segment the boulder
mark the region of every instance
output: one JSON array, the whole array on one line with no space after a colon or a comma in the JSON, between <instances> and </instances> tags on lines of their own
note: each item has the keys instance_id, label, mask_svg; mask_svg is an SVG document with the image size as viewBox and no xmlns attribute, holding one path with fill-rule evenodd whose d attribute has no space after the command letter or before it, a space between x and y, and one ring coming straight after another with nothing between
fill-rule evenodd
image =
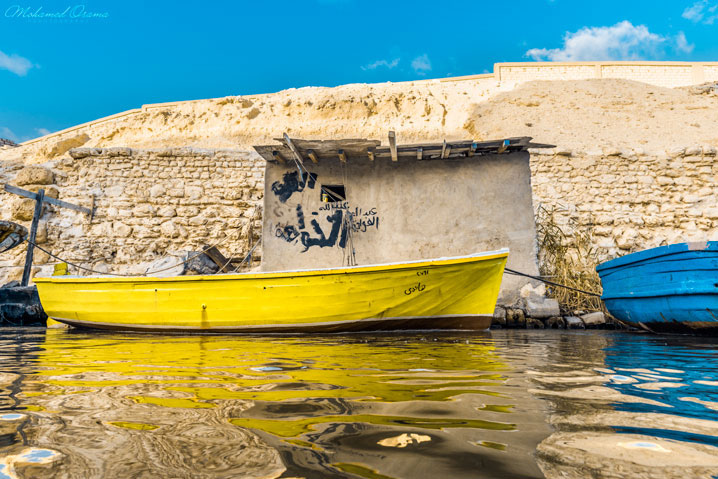
<instances>
[{"instance_id":1,"label":"boulder","mask_svg":"<svg viewBox=\"0 0 718 479\"><path fill-rule=\"evenodd\" d=\"M24 198L20 199L16 199L13 203L11 215L14 220L23 221L31 221L33 217L35 208L35 200L27 199Z\"/></svg>"},{"instance_id":2,"label":"boulder","mask_svg":"<svg viewBox=\"0 0 718 479\"><path fill-rule=\"evenodd\" d=\"M82 146L90 140L90 137L86 134L81 134L70 137L60 140L54 144L52 148L51 147L46 155L51 158L62 155L72 149Z\"/></svg>"},{"instance_id":3,"label":"boulder","mask_svg":"<svg viewBox=\"0 0 718 479\"><path fill-rule=\"evenodd\" d=\"M606 324L606 319L604 313L600 312L593 312L591 313L585 314L580 317L586 327L594 327Z\"/></svg>"},{"instance_id":4,"label":"boulder","mask_svg":"<svg viewBox=\"0 0 718 479\"><path fill-rule=\"evenodd\" d=\"M545 325L547 328L554 329L565 329L566 327L566 322L562 317L558 316L554 316L547 319Z\"/></svg>"},{"instance_id":5,"label":"boulder","mask_svg":"<svg viewBox=\"0 0 718 479\"><path fill-rule=\"evenodd\" d=\"M581 319L581 318L574 316L567 316L563 319L565 320L567 329L585 329L585 325Z\"/></svg>"},{"instance_id":6,"label":"boulder","mask_svg":"<svg viewBox=\"0 0 718 479\"><path fill-rule=\"evenodd\" d=\"M528 316L534 318L549 318L553 316L558 316L560 313L559 305L557 300L550 298L545 298L533 295L532 295L527 298L524 298L525 307Z\"/></svg>"},{"instance_id":7,"label":"boulder","mask_svg":"<svg viewBox=\"0 0 718 479\"><path fill-rule=\"evenodd\" d=\"M16 176L14 183L19 186L32 185L49 185L54 183L54 175L52 171L46 168L39 166L28 166L21 169Z\"/></svg>"},{"instance_id":8,"label":"boulder","mask_svg":"<svg viewBox=\"0 0 718 479\"><path fill-rule=\"evenodd\" d=\"M491 325L494 326L506 326L506 310L502 307L497 305L494 312Z\"/></svg>"}]
</instances>

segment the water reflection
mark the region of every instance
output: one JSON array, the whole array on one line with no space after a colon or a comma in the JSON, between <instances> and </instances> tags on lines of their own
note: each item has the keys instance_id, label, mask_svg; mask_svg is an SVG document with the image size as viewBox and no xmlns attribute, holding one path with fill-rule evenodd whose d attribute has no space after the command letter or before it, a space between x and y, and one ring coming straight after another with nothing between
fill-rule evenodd
<instances>
[{"instance_id":1,"label":"water reflection","mask_svg":"<svg viewBox=\"0 0 718 479\"><path fill-rule=\"evenodd\" d=\"M555 412L548 419L558 431L538 445L538 456L541 467L548 477L652 477L669 478L697 477L714 478L718 473L718 415L716 388L710 385L718 385L718 368L716 347L711 341L685 337L660 337L637 334L602 334L585 333L564 336L577 345L592 346L593 353L577 353L582 357L573 359L562 350L556 358L550 355L546 366L527 371L536 385L532 392L550 401ZM586 361L587 356L595 360L597 355L603 356L601 361ZM557 363L573 368L556 367Z\"/></svg>"},{"instance_id":2,"label":"water reflection","mask_svg":"<svg viewBox=\"0 0 718 479\"><path fill-rule=\"evenodd\" d=\"M240 337L91 334L52 330L0 330L0 477L147 477L157 478L246 477L365 478L472 477L511 478L718 477L718 347L709 341L608 332L500 331L487 334L460 334Z\"/></svg>"},{"instance_id":3,"label":"water reflection","mask_svg":"<svg viewBox=\"0 0 718 479\"><path fill-rule=\"evenodd\" d=\"M509 380L513 372L499 354L491 335L360 336L264 337L103 335L50 330L44 335L21 338L32 353L18 358L22 374L8 375L2 382L9 391L15 383L13 417L0 418L0 428L7 423L9 437L4 445L8 477L19 477L44 467L43 477L427 477L476 477L477 471L485 471L488 477L542 477L530 453L548 432L541 420L535 422L536 403L524 386ZM52 451L52 459L28 464L23 457L38 457L40 450Z\"/></svg>"}]
</instances>

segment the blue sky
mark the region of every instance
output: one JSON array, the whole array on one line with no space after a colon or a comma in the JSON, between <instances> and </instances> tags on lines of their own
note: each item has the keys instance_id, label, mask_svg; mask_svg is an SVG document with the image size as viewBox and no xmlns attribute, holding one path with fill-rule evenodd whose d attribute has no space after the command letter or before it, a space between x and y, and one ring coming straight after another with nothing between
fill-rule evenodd
<instances>
[{"instance_id":1,"label":"blue sky","mask_svg":"<svg viewBox=\"0 0 718 479\"><path fill-rule=\"evenodd\" d=\"M574 0L517 0L510 2L455 0L372 1L354 0L234 1L110 2L39 0L0 0L0 137L21 141L148 103L271 92L293 87L338 85L347 83L399 81L490 72L497 61L630 59L718 61L718 0L674 0L585 2Z\"/></svg>"}]
</instances>

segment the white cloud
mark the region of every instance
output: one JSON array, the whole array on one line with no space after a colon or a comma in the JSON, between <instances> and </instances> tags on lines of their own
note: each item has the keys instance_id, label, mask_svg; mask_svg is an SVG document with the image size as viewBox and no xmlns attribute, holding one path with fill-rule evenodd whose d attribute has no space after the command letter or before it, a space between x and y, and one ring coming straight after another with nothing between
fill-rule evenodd
<instances>
[{"instance_id":1,"label":"white cloud","mask_svg":"<svg viewBox=\"0 0 718 479\"><path fill-rule=\"evenodd\" d=\"M44 136L50 134L51 132L51 131L45 128L35 128L35 130L40 136Z\"/></svg>"},{"instance_id":2,"label":"white cloud","mask_svg":"<svg viewBox=\"0 0 718 479\"><path fill-rule=\"evenodd\" d=\"M361 66L362 70L374 70L380 67L384 67L390 69L397 67L400 61L400 58L396 58L390 61L384 60L378 60L372 63L365 66Z\"/></svg>"},{"instance_id":3,"label":"white cloud","mask_svg":"<svg viewBox=\"0 0 718 479\"><path fill-rule=\"evenodd\" d=\"M413 59L411 63L411 66L414 71L420 75L424 75L428 72L432 70L431 63L427 54L423 54Z\"/></svg>"},{"instance_id":4,"label":"white cloud","mask_svg":"<svg viewBox=\"0 0 718 479\"><path fill-rule=\"evenodd\" d=\"M687 54L692 52L695 46L694 44L689 44L684 33L685 32L679 32L675 39L675 47L676 51Z\"/></svg>"},{"instance_id":5,"label":"white cloud","mask_svg":"<svg viewBox=\"0 0 718 479\"><path fill-rule=\"evenodd\" d=\"M695 2L684 10L682 14L682 17L695 23L701 23L711 25L715 23L718 18L718 2L709 2L709 0L700 0Z\"/></svg>"},{"instance_id":6,"label":"white cloud","mask_svg":"<svg viewBox=\"0 0 718 479\"><path fill-rule=\"evenodd\" d=\"M29 60L16 54L8 55L1 51L0 52L0 69L6 69L20 76L25 76L28 70L35 66Z\"/></svg>"},{"instance_id":7,"label":"white cloud","mask_svg":"<svg viewBox=\"0 0 718 479\"><path fill-rule=\"evenodd\" d=\"M17 143L19 140L16 134L11 130L7 127L3 126L0 126L0 138L2 138L10 140Z\"/></svg>"},{"instance_id":8,"label":"white cloud","mask_svg":"<svg viewBox=\"0 0 718 479\"><path fill-rule=\"evenodd\" d=\"M658 58L662 56L666 47L671 47L680 53L689 53L693 49L682 32L674 38L653 33L644 25L634 26L630 21L622 21L613 26L593 27L584 27L575 32L567 32L564 37L564 43L563 48L548 49L544 48L535 48L527 51L526 55L538 61L546 60L553 61L639 60L643 59Z\"/></svg>"}]
</instances>

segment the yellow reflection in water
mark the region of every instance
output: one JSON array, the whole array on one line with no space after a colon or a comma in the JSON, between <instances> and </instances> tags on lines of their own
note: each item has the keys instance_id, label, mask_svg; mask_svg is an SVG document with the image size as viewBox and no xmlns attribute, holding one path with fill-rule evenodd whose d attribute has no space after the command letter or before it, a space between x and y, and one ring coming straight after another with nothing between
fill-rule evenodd
<instances>
[{"instance_id":1,"label":"yellow reflection in water","mask_svg":"<svg viewBox=\"0 0 718 479\"><path fill-rule=\"evenodd\" d=\"M217 437L232 436L232 431L264 431L286 447L323 452L328 444L320 439L333 424L357 425L393 435L419 428L437 434L446 429L512 431L517 427L494 413L510 413L512 406L482 405L482 398L497 402L509 401L503 389L507 367L500 361L490 336L452 337L376 336L182 336L94 334L49 329L36 362L36 372L25 377L19 397L27 411L68 418L64 423L67 430L52 437L63 450L73 450L73 443L62 443L75 434L75 426L87 441L109 437L145 450L172 450L191 438L192 448L221 448L221 453L193 454L192 458L216 458L229 468L240 441L248 441L271 461L279 460L253 439L206 439L207 431L216 431ZM355 463L338 461L333 468L364 477L387 477L372 469ZM45 422L39 421L28 433L42 436Z\"/></svg>"}]
</instances>

